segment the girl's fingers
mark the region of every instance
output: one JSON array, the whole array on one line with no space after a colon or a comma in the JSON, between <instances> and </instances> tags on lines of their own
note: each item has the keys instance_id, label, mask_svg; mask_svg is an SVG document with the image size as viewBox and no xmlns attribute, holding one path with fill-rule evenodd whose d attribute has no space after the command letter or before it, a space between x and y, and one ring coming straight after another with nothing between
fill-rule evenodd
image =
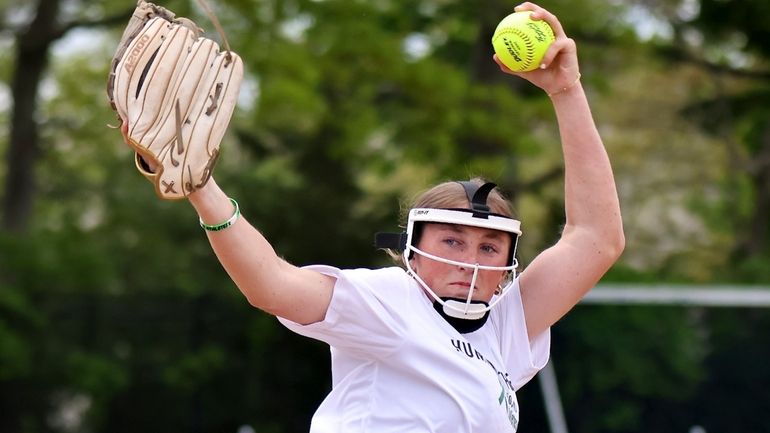
<instances>
[{"instance_id":1,"label":"girl's fingers","mask_svg":"<svg viewBox=\"0 0 770 433\"><path fill-rule=\"evenodd\" d=\"M575 45L574 40L567 38L562 38L557 40L549 46L541 61L540 67L544 69L550 65L559 54L563 52L565 53L569 52L574 49Z\"/></svg>"},{"instance_id":2,"label":"girl's fingers","mask_svg":"<svg viewBox=\"0 0 770 433\"><path fill-rule=\"evenodd\" d=\"M539 7L535 4L531 2L524 2L518 5L519 6L514 7L514 11L521 12L519 11L532 10L537 8Z\"/></svg>"},{"instance_id":3,"label":"girl's fingers","mask_svg":"<svg viewBox=\"0 0 770 433\"><path fill-rule=\"evenodd\" d=\"M514 75L518 75L516 73L509 68L501 61L497 55L498 54L493 54L493 59L498 65L503 72Z\"/></svg>"},{"instance_id":4,"label":"girl's fingers","mask_svg":"<svg viewBox=\"0 0 770 433\"><path fill-rule=\"evenodd\" d=\"M545 9L531 2L525 2L513 8L515 12L527 11L532 11L531 18L534 20L545 20L550 25L554 32L555 37L558 39L561 37L566 37L566 35L561 24L556 16Z\"/></svg>"}]
</instances>

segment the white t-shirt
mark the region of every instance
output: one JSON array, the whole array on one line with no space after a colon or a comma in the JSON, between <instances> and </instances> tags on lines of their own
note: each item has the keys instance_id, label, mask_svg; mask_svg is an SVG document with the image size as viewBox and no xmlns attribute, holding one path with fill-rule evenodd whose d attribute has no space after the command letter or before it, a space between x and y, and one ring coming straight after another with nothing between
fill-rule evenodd
<instances>
[{"instance_id":1,"label":"white t-shirt","mask_svg":"<svg viewBox=\"0 0 770 433\"><path fill-rule=\"evenodd\" d=\"M398 432L469 433L516 432L520 412L514 392L531 379L547 363L550 344L550 329L529 342L527 334L518 281L510 288L513 292L491 310L489 319L479 330L461 335L435 311L431 301L416 281L400 268L342 270L325 266L312 266L308 268L336 278L332 299L324 321L303 326L279 317L280 322L295 332L327 343L331 346L332 366L332 390L314 414L310 431L314 433L371 433Z\"/></svg>"}]
</instances>

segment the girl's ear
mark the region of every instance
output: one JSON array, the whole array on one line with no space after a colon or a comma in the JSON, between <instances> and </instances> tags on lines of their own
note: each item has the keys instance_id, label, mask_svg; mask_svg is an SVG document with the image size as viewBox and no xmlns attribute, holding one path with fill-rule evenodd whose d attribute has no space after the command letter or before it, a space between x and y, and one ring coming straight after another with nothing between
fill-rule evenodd
<instances>
[{"instance_id":1,"label":"girl's ear","mask_svg":"<svg viewBox=\"0 0 770 433\"><path fill-rule=\"evenodd\" d=\"M505 288L509 285L510 285L514 277L512 276L514 275L512 271L504 271L504 273L495 291L495 295L500 295Z\"/></svg>"}]
</instances>

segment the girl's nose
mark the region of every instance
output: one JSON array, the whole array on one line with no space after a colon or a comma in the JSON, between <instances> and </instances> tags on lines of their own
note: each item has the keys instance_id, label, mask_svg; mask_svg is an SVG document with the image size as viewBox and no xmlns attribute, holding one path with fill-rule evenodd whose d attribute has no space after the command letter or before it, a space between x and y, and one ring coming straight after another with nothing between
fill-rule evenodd
<instances>
[{"instance_id":1,"label":"girl's nose","mask_svg":"<svg viewBox=\"0 0 770 433\"><path fill-rule=\"evenodd\" d=\"M464 264L457 267L462 271L474 271L474 265L478 265L478 258L476 254L472 253L465 253L460 257L458 261L462 262Z\"/></svg>"}]
</instances>

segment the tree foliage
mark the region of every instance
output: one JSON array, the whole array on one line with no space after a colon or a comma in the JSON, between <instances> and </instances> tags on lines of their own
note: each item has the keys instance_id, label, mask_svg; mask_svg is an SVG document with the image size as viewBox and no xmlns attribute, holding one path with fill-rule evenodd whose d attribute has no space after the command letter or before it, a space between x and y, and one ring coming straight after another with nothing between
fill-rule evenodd
<instances>
[{"instance_id":1,"label":"tree foliage","mask_svg":"<svg viewBox=\"0 0 770 433\"><path fill-rule=\"evenodd\" d=\"M249 425L259 432L306 432L310 416L330 385L328 348L289 333L271 317L250 307L217 263L190 205L157 201L148 183L134 171L130 150L121 143L104 91L109 60L133 5L118 1L42 0L33 3L14 0L1 5L0 122L15 133L0 137L3 225L0 242L0 432L159 431L222 432ZM513 198L525 232L520 253L524 265L557 238L564 218L558 133L547 98L520 80L498 73L489 42L496 22L514 7L504 2L287 0L227 0L212 4L232 46L246 61L247 77L216 173L218 183L240 201L244 216L263 231L283 257L296 264L327 263L342 267L388 265L388 258L371 248L373 232L396 229L402 203L437 180L483 175L496 181ZM579 48L585 86L616 171L628 241L627 254L606 280L633 282L770 282L770 218L767 27L764 1L613 2L552 0L542 4L558 14ZM689 310L657 307L578 307L554 328L553 354L571 432L684 431L696 423L708 430L770 431L764 415L769 410L762 386L770 370L758 360L768 359L767 312ZM547 430L536 386L522 390L522 432ZM195 2L172 0L163 5L195 20L216 37L205 13Z\"/></svg>"}]
</instances>

